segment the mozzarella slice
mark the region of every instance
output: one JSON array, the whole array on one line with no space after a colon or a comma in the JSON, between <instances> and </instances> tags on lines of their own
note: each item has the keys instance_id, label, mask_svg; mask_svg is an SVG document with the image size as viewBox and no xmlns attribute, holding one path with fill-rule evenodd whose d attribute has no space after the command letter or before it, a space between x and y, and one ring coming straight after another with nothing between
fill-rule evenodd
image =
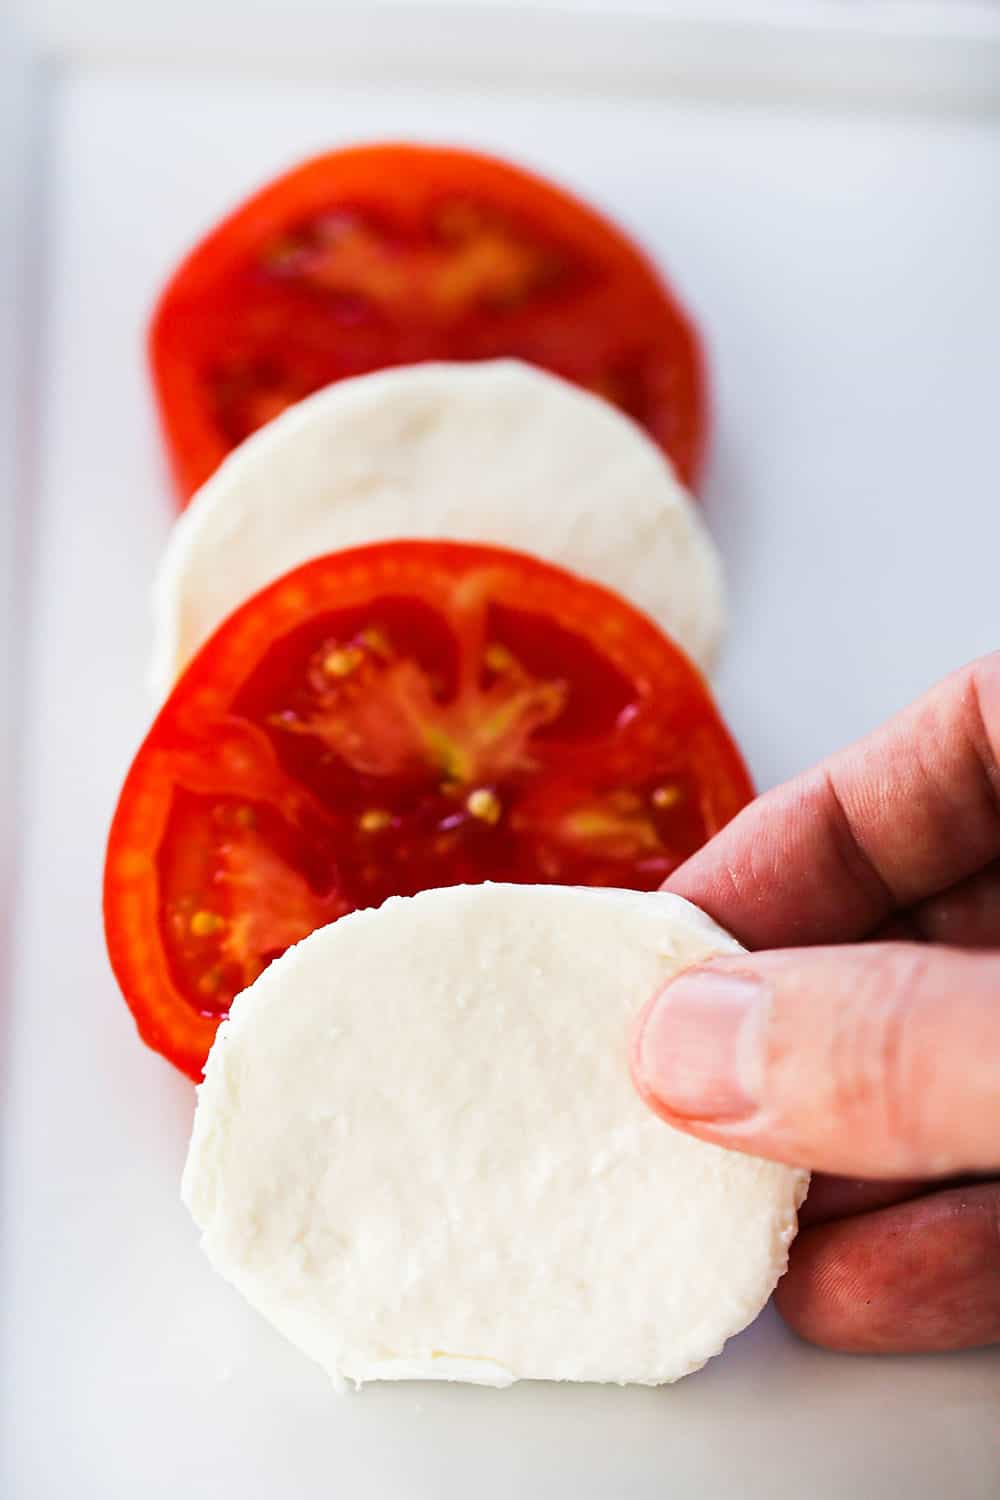
<instances>
[{"instance_id":1,"label":"mozzarella slice","mask_svg":"<svg viewBox=\"0 0 1000 1500\"><path fill-rule=\"evenodd\" d=\"M501 361L397 368L337 383L297 404L238 447L192 500L174 528L155 584L152 688L161 699L197 648L240 603L291 568L329 551L396 538L437 538L494 544L529 553L608 586L654 618L702 668L710 667L724 627L720 562L703 521L660 451L635 424L602 400L521 362Z\"/></svg>"},{"instance_id":2,"label":"mozzarella slice","mask_svg":"<svg viewBox=\"0 0 1000 1500\"><path fill-rule=\"evenodd\" d=\"M336 1379L449 1378L501 1386L519 1378L654 1383L672 1381L698 1368L758 1313L785 1268L806 1174L690 1139L657 1120L634 1094L627 1067L627 1035L637 1010L658 985L694 960L740 947L694 906L664 893L498 884L433 890L342 918L292 948L239 997L208 1058L182 1189L212 1263L279 1329Z\"/></svg>"}]
</instances>

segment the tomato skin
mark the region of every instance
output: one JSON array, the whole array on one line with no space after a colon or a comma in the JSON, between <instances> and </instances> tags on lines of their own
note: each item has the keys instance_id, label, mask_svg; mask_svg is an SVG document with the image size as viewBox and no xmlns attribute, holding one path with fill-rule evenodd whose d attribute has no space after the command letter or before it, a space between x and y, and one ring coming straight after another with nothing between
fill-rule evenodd
<instances>
[{"instance_id":1,"label":"tomato skin","mask_svg":"<svg viewBox=\"0 0 1000 1500\"><path fill-rule=\"evenodd\" d=\"M112 966L143 1039L196 1081L231 998L286 946L351 910L435 885L491 879L656 888L676 864L733 816L753 795L747 771L696 669L651 622L609 591L524 555L472 544L410 541L370 545L313 560L272 583L230 616L197 654L165 703L128 772L110 830L104 884L105 929Z\"/></svg>"},{"instance_id":2,"label":"tomato skin","mask_svg":"<svg viewBox=\"0 0 1000 1500\"><path fill-rule=\"evenodd\" d=\"M228 215L183 261L160 296L150 326L149 353L159 414L178 495L182 506L244 435L286 404L342 376L430 359L526 358L614 400L646 428L673 461L682 482L695 483L704 451L707 405L705 365L693 324L646 257L622 232L593 209L538 176L494 158L454 149L388 144L354 147L315 158L277 178ZM386 232L385 275L409 264L415 238L425 236L427 217L449 202L468 200L508 218L519 237L516 248L551 247L564 264L566 287L549 292L542 263L540 288L526 295L526 304L474 309L457 322L438 308L413 311L413 299L404 297L381 319L355 318L350 305L332 315L328 299L291 278L270 277L259 268L261 256L290 233L341 206ZM255 414L229 426L213 384L227 359L244 372L250 388L234 399L251 401Z\"/></svg>"}]
</instances>

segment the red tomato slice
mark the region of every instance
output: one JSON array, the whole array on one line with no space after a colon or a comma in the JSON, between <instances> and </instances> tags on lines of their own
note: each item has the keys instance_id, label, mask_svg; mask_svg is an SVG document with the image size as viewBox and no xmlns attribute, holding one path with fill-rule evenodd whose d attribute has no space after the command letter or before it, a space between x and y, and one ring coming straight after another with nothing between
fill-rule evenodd
<instances>
[{"instance_id":1,"label":"red tomato slice","mask_svg":"<svg viewBox=\"0 0 1000 1500\"><path fill-rule=\"evenodd\" d=\"M341 150L308 162L271 183L223 221L183 262L164 291L152 321L150 349L159 407L178 490L185 501L235 445L290 404L332 381L381 368L433 359L470 360L517 355L611 399L642 425L672 458L683 481L692 482L701 456L706 414L705 380L697 338L687 316L640 251L605 218L542 179L494 159L456 150L385 144Z\"/></svg>"},{"instance_id":2,"label":"red tomato slice","mask_svg":"<svg viewBox=\"0 0 1000 1500\"><path fill-rule=\"evenodd\" d=\"M369 546L313 560L265 589L228 618L190 665L159 715L129 771L111 829L105 876L105 922L111 962L144 1040L198 1079L217 1027L236 993L289 945L348 911L429 887L494 880L657 888L676 865L726 822L753 795L747 772L695 668L645 617L604 589L520 554L474 545L410 541Z\"/></svg>"}]
</instances>

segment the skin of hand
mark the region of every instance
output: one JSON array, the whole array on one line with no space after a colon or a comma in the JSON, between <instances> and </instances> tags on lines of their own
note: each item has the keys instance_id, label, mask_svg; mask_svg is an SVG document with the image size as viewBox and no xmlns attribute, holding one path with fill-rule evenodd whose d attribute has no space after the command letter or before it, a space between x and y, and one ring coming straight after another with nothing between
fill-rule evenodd
<instances>
[{"instance_id":1,"label":"skin of hand","mask_svg":"<svg viewBox=\"0 0 1000 1500\"><path fill-rule=\"evenodd\" d=\"M873 735L756 801L675 872L665 887L697 903L751 950L746 956L715 960L682 973L648 1003L635 1029L632 1076L645 1100L669 1123L703 1139L816 1170L776 1303L790 1326L810 1341L847 1352L953 1350L1000 1341L1000 652L955 673Z\"/></svg>"}]
</instances>

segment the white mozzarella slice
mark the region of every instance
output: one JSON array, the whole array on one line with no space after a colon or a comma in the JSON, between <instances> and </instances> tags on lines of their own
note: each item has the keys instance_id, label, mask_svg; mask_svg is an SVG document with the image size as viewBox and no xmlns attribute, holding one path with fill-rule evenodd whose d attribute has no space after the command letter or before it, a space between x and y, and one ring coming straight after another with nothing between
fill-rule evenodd
<instances>
[{"instance_id":1,"label":"white mozzarella slice","mask_svg":"<svg viewBox=\"0 0 1000 1500\"><path fill-rule=\"evenodd\" d=\"M612 589L656 620L703 670L711 666L721 636L724 618L720 562L702 518L660 451L633 422L602 400L526 364L507 360L467 364L428 364L390 370L339 382L292 407L237 448L195 496L175 525L154 590L153 692L161 699L195 651L237 606L284 572L323 553L394 538L433 538L494 544L533 554Z\"/></svg>"},{"instance_id":2,"label":"white mozzarella slice","mask_svg":"<svg viewBox=\"0 0 1000 1500\"><path fill-rule=\"evenodd\" d=\"M499 1385L521 1378L652 1383L670 1382L698 1368L758 1313L784 1269L807 1179L805 1173L698 1142L655 1119L634 1093L626 1061L629 1025L648 995L678 970L712 953L742 951L696 907L664 893L490 884L429 891L340 919L291 949L238 998L209 1056L182 1188L211 1261L274 1325L340 1381L441 1377Z\"/></svg>"}]
</instances>

